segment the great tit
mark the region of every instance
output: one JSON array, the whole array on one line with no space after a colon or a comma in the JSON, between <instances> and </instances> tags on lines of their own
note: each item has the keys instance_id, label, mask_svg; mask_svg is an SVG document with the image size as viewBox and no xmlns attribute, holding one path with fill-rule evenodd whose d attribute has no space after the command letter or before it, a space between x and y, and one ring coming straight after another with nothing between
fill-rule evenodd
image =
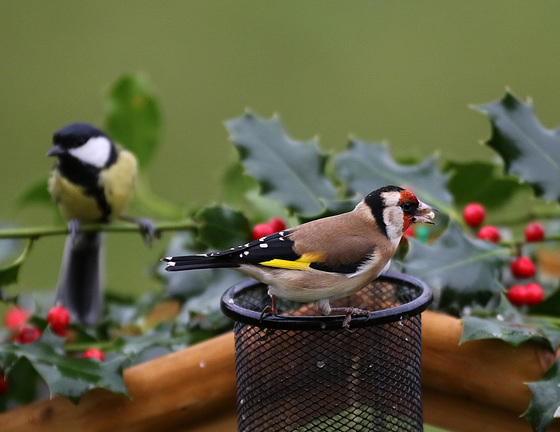
<instances>
[{"instance_id":1,"label":"great tit","mask_svg":"<svg viewBox=\"0 0 560 432\"><path fill-rule=\"evenodd\" d=\"M101 317L103 305L102 280L102 232L79 232L79 224L94 223L108 223L120 216L129 203L133 194L137 172L137 161L132 153L117 145L102 131L86 123L74 123L63 127L54 133L52 146L46 155L57 157L48 182L49 192L57 204L63 217L67 220L70 232L66 240L58 284L56 302L68 309L72 318L87 324L97 323ZM147 229L149 222L142 220L140 224L145 224Z\"/></svg>"},{"instance_id":2,"label":"great tit","mask_svg":"<svg viewBox=\"0 0 560 432\"><path fill-rule=\"evenodd\" d=\"M413 223L432 223L436 209L420 201L411 191L395 186L385 186L370 193L350 212L316 220L263 237L255 241L223 251L219 251L202 254L161 258L167 263L166 270L177 271L206 268L233 268L268 285L268 292L272 299L271 314L277 314L276 297L299 302L315 302L320 313L328 316L332 311L346 315L343 325L347 328L353 314L364 315L368 312L355 308L331 308L330 301L353 294L375 279L389 264L406 229Z\"/></svg>"}]
</instances>

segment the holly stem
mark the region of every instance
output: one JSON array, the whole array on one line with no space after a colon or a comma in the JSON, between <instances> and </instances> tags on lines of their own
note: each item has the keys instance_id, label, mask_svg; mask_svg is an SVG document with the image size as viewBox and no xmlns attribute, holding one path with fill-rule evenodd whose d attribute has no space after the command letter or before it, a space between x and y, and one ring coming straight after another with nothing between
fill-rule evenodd
<instances>
[{"instance_id":1,"label":"holly stem","mask_svg":"<svg viewBox=\"0 0 560 432\"><path fill-rule=\"evenodd\" d=\"M47 226L45 227L37 227L9 228L0 230L0 239L35 239L46 236L66 235L70 233L67 226ZM89 224L80 226L79 232L118 232L122 233L129 232L141 232L141 227L136 224ZM195 228L197 225L193 220L186 220L175 222L163 222L155 224L155 232L160 233L166 231L176 231Z\"/></svg>"},{"instance_id":2,"label":"holly stem","mask_svg":"<svg viewBox=\"0 0 560 432\"><path fill-rule=\"evenodd\" d=\"M521 241L502 241L498 243L500 246L507 247L513 249L513 253L517 256L521 256L523 247L529 244L536 244L550 242L560 242L560 234L551 235L547 236L541 240L535 241L530 242L525 240Z\"/></svg>"}]
</instances>

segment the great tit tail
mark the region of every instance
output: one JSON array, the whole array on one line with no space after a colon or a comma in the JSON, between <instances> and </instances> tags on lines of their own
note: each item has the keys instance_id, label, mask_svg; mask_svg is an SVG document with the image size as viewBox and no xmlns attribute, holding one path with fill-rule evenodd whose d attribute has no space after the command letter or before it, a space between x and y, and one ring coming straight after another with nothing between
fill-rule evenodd
<instances>
[{"instance_id":1,"label":"great tit tail","mask_svg":"<svg viewBox=\"0 0 560 432\"><path fill-rule=\"evenodd\" d=\"M96 232L78 232L67 236L66 240L59 279L56 303L67 308L73 320L77 320L85 324L96 324L101 319L103 304L102 281L102 233Z\"/></svg>"}]
</instances>

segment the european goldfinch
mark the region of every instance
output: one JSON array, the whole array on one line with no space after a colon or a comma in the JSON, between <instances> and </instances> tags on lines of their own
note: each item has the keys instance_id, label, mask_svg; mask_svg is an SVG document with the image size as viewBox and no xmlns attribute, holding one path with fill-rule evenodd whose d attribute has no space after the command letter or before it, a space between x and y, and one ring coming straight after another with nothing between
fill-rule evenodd
<instances>
[{"instance_id":1,"label":"european goldfinch","mask_svg":"<svg viewBox=\"0 0 560 432\"><path fill-rule=\"evenodd\" d=\"M79 224L92 223L108 223L120 216L128 204L133 194L137 172L137 161L132 153L116 145L100 130L88 124L75 122L60 129L53 136L53 145L46 155L57 157L48 182L48 188L62 215L67 220L70 231L66 241L59 278L56 302L68 309L72 318L87 324L97 323L101 315L103 301L102 290L102 269L101 254L102 234L98 232L79 232ZM150 230L149 221L139 221L146 230Z\"/></svg>"},{"instance_id":2,"label":"european goldfinch","mask_svg":"<svg viewBox=\"0 0 560 432\"><path fill-rule=\"evenodd\" d=\"M207 268L233 268L269 286L268 292L272 299L271 313L277 314L276 297L298 302L315 302L320 313L328 315L332 312L340 312L346 316L343 326L348 327L352 314L366 315L366 311L354 308L340 308L332 309L329 302L355 293L372 281L388 266L406 229L413 223L432 223L436 209L420 201L411 191L395 186L385 186L370 193L350 212L324 218L302 224L293 228L278 232L229 250L193 255L162 258L167 264L166 271L177 271Z\"/></svg>"}]
</instances>

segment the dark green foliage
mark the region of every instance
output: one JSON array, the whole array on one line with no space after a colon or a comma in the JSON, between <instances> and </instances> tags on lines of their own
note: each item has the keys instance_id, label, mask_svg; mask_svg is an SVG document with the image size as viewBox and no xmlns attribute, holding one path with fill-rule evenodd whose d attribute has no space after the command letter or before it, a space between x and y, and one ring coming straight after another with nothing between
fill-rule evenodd
<instances>
[{"instance_id":1,"label":"dark green foliage","mask_svg":"<svg viewBox=\"0 0 560 432\"><path fill-rule=\"evenodd\" d=\"M511 279L506 269L511 258L524 244L506 241L499 245L477 239L461 225L461 210L466 203L478 200L497 221L502 216L500 210L522 191L529 191L514 176L501 174L502 168L533 187L537 197L521 211L534 218L531 205L547 206L543 199L560 199L560 130L546 130L538 121L530 104L521 103L508 92L503 100L479 106L478 110L488 114L492 128L492 136L487 144L498 152L504 163L441 161L437 155L405 164L395 161L387 146L352 139L347 149L333 156L320 150L318 140L298 141L291 138L278 118L264 119L250 112L224 124L239 155L224 177L224 198L227 205L209 205L200 209L172 212L191 215L187 231L174 235L164 255L179 255L227 248L249 242L253 225L279 215L290 225L323 216L350 210L364 195L381 186L392 184L410 188L422 200L440 209L435 228L428 230L426 243L409 239L394 258L394 266L426 282L435 293L434 308L461 316L465 311L462 343L478 339L497 338L516 346L528 340L536 340L555 350L559 342L560 290L548 289L548 296L542 304L527 310L514 309L503 294ZM76 401L89 389L100 387L126 395L121 373L123 366L143 361L220 333L232 327L219 311L219 300L225 290L244 277L234 271L221 269L166 273L161 263L155 263L150 273L164 288L157 294L147 294L137 301L109 297L104 319L98 327L72 326L78 341L67 345L46 328L45 316L50 304L39 302L31 321L45 331L40 339L28 345L6 342L0 345L0 366L9 378L10 390L0 401L4 407L34 399L38 381L44 381L51 395L60 394ZM137 154L142 169L148 165L160 144L162 121L158 102L147 80L139 75L125 75L111 87L107 100L106 127L111 136ZM537 431L544 431L560 411L560 372L556 363L542 380L529 384L533 398L525 416ZM29 252L32 242L20 253L13 244L0 241L0 288L17 283L17 275ZM20 198L20 204L48 202L43 180L27 189ZM104 363L80 359L78 353L89 346L101 346L109 355ZM166 302L176 309L154 322L150 314ZM144 207L153 209L162 203L144 190L140 198ZM30 375L29 386L21 385L23 374ZM3 301L14 302L18 298L2 295ZM560 218L550 205L548 216ZM4 328L0 336L10 338L9 332Z\"/></svg>"}]
</instances>

